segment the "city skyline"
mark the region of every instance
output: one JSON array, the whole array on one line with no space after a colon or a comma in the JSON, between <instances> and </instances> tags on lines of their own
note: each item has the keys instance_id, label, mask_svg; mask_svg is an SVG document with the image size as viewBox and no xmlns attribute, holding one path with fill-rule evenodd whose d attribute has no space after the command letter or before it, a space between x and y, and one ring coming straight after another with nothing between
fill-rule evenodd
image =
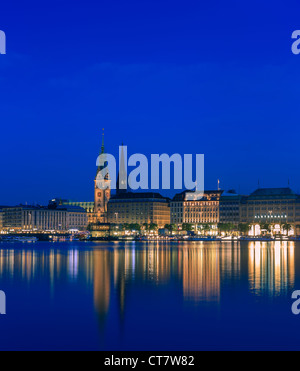
<instances>
[{"instance_id":1,"label":"city skyline","mask_svg":"<svg viewBox=\"0 0 300 371\"><path fill-rule=\"evenodd\" d=\"M95 170L94 166L100 143L97 133L105 126L107 147L113 154L124 140L132 153L143 153L148 156L152 153L204 153L206 166L205 177L205 189L216 189L217 179L221 179L223 189L233 188L248 195L260 180L261 187L284 187L289 181L292 188L299 192L300 176L297 170L299 156L296 152L291 156L291 148L297 148L298 122L299 56L292 54L292 32L298 28L297 10L300 6L295 0L283 5L279 0L272 3L272 7L257 1L251 2L251 7L234 2L207 4L192 1L193 6L182 7L179 2L142 3L132 0L116 7L109 3L96 4L88 0L85 8L67 1L62 4L54 4L49 12L40 14L38 2L31 0L31 14L24 19L20 17L16 28L14 4L6 3L1 6L0 24L7 37L7 54L0 56L1 85L0 104L2 135L3 140L0 147L1 171L0 204L13 204L17 201L44 203L54 195L74 199L92 199L92 190L85 181L93 177ZM18 3L18 10L26 12L26 4Z\"/></svg>"}]
</instances>

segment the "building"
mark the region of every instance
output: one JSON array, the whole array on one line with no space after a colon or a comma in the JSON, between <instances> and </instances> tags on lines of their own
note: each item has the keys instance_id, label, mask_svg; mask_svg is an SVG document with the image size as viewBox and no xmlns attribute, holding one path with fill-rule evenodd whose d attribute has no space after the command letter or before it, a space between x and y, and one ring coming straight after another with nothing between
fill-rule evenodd
<instances>
[{"instance_id":1,"label":"building","mask_svg":"<svg viewBox=\"0 0 300 371\"><path fill-rule=\"evenodd\" d=\"M94 183L95 183L94 190L94 207L95 221L99 223L107 223L107 208L111 195L111 182L108 172L102 180L100 177L100 172L106 168L107 164L98 167L97 172ZM101 151L101 155L105 155L104 142L104 134L103 132Z\"/></svg>"},{"instance_id":2,"label":"building","mask_svg":"<svg viewBox=\"0 0 300 371\"><path fill-rule=\"evenodd\" d=\"M170 224L170 200L162 196L158 193L148 192L131 192L130 188L128 184L127 173L125 165L124 153L122 148L120 160L120 167L116 187L116 193L114 196L110 196L107 207L108 223L113 224L137 224L141 225L146 224L156 224L159 228L163 228L166 224Z\"/></svg>"},{"instance_id":3,"label":"building","mask_svg":"<svg viewBox=\"0 0 300 371\"><path fill-rule=\"evenodd\" d=\"M276 223L288 223L292 224L296 223L300 223L300 196L296 194L289 188L259 188L247 197L246 201L242 204L241 213L241 221L248 223L257 223L261 222Z\"/></svg>"},{"instance_id":4,"label":"building","mask_svg":"<svg viewBox=\"0 0 300 371\"><path fill-rule=\"evenodd\" d=\"M86 231L88 224L88 216L86 210L81 207L77 206L73 206L69 205L70 206L61 206L56 209L59 213L60 210L66 212L66 230L73 230Z\"/></svg>"},{"instance_id":5,"label":"building","mask_svg":"<svg viewBox=\"0 0 300 371\"><path fill-rule=\"evenodd\" d=\"M4 214L3 209L5 208L9 208L6 206L0 206L0 233L3 229L3 216Z\"/></svg>"},{"instance_id":6,"label":"building","mask_svg":"<svg viewBox=\"0 0 300 371\"><path fill-rule=\"evenodd\" d=\"M242 196L238 194L233 190L229 190L228 192L225 192L221 195L220 200L219 208L220 218L220 223L229 223L237 225L240 223L241 219L240 214L241 216L241 208L242 202L244 202L246 198L245 196Z\"/></svg>"},{"instance_id":7,"label":"building","mask_svg":"<svg viewBox=\"0 0 300 371\"><path fill-rule=\"evenodd\" d=\"M198 201L186 201L186 191L176 195L171 202L171 224L181 225L187 223L196 225L201 224L209 224L228 223L237 225L241 223L250 225L249 234L255 236L268 233L274 235L287 233L287 227L289 235L299 234L300 230L300 195L296 194L289 188L265 188L258 189L248 196L239 195L235 191L231 190L227 192L219 191L205 191L202 199Z\"/></svg>"},{"instance_id":8,"label":"building","mask_svg":"<svg viewBox=\"0 0 300 371\"><path fill-rule=\"evenodd\" d=\"M108 203L108 222L114 224L137 224L142 225L146 223L149 224L156 224L160 228L164 227L166 224L170 224L170 214L169 199L162 196L158 193L141 193L126 192L122 193L119 193L111 197Z\"/></svg>"},{"instance_id":9,"label":"building","mask_svg":"<svg viewBox=\"0 0 300 371\"><path fill-rule=\"evenodd\" d=\"M95 218L94 208L95 204L93 201L89 202L83 201L78 201L66 200L58 198L56 198L49 201L49 205L51 206L55 205L57 206L74 207L74 206L82 208L87 212L88 224L91 224L96 222L96 216Z\"/></svg>"},{"instance_id":10,"label":"building","mask_svg":"<svg viewBox=\"0 0 300 371\"><path fill-rule=\"evenodd\" d=\"M93 213L94 211L94 203L93 201L89 202L83 201L84 202L78 201L67 200L56 198L49 201L49 205L66 206L73 206L80 207L86 210L87 213Z\"/></svg>"},{"instance_id":11,"label":"building","mask_svg":"<svg viewBox=\"0 0 300 371\"><path fill-rule=\"evenodd\" d=\"M99 224L94 224L90 225L89 231L90 231L92 238L106 238L110 236L111 234L111 225L108 223L97 223Z\"/></svg>"},{"instance_id":12,"label":"building","mask_svg":"<svg viewBox=\"0 0 300 371\"><path fill-rule=\"evenodd\" d=\"M58 206L54 207L52 206L46 207L38 206L20 205L15 207L5 208L3 210L3 229L9 231L67 231L73 229L82 230L86 230L88 222L86 210L76 206L70 207Z\"/></svg>"},{"instance_id":13,"label":"building","mask_svg":"<svg viewBox=\"0 0 300 371\"><path fill-rule=\"evenodd\" d=\"M186 193L192 191L185 191L176 195L171 202L171 224L182 225L183 223L196 224L204 224L208 223L215 224L219 223L220 219L219 212L219 208L220 198L223 192L224 191L218 190L216 191L205 191L203 197L199 200L195 201L190 200L186 200Z\"/></svg>"}]
</instances>

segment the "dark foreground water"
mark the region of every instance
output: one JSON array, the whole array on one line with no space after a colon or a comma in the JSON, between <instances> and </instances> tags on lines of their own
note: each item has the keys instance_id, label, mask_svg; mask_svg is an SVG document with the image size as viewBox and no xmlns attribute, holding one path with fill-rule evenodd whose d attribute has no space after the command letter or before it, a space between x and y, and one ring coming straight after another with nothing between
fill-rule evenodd
<instances>
[{"instance_id":1,"label":"dark foreground water","mask_svg":"<svg viewBox=\"0 0 300 371\"><path fill-rule=\"evenodd\" d=\"M79 243L0 244L0 290L5 291L7 298L7 315L0 315L0 349L69 350L189 350L220 349L300 349L300 317L291 313L291 293L300 287L300 243L288 242L249 242L239 243L201 242L158 244L154 243Z\"/></svg>"}]
</instances>

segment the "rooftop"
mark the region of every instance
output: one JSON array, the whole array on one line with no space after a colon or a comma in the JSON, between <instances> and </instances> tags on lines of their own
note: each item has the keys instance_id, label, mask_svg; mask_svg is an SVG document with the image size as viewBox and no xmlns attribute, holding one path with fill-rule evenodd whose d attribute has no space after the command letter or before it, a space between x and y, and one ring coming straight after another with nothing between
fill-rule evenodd
<instances>
[{"instance_id":1,"label":"rooftop","mask_svg":"<svg viewBox=\"0 0 300 371\"><path fill-rule=\"evenodd\" d=\"M170 200L166 197L163 197L162 195L158 193L148 192L134 192L136 193L130 192L126 192L128 193L122 193L114 195L111 197L110 201L127 200L157 200L164 201Z\"/></svg>"},{"instance_id":2,"label":"rooftop","mask_svg":"<svg viewBox=\"0 0 300 371\"><path fill-rule=\"evenodd\" d=\"M240 201L244 196L237 193L236 192L235 190L231 190L224 192L221 196L220 201L231 201L235 200L236 201Z\"/></svg>"},{"instance_id":3,"label":"rooftop","mask_svg":"<svg viewBox=\"0 0 300 371\"><path fill-rule=\"evenodd\" d=\"M2 209L11 209L34 210L56 210L60 211L79 212L86 212L86 210L81 207L77 206L62 205L60 206L54 206L48 205L50 206L32 205L25 205L19 204L21 205L5 207Z\"/></svg>"},{"instance_id":4,"label":"rooftop","mask_svg":"<svg viewBox=\"0 0 300 371\"><path fill-rule=\"evenodd\" d=\"M221 196L224 191L222 190L206 190L208 191L204 191L204 197L200 200L204 200L208 197L205 196L207 196L212 197L212 199L216 198L211 196L213 195L217 195L218 199ZM194 193L195 191L190 190L186 190L182 192L175 195L173 199L173 201L184 201L186 198L186 194L190 192Z\"/></svg>"},{"instance_id":5,"label":"rooftop","mask_svg":"<svg viewBox=\"0 0 300 371\"><path fill-rule=\"evenodd\" d=\"M256 199L261 198L259 199L266 198L298 198L299 196L292 191L289 187L285 188L260 188L255 191L251 194L250 193L249 199Z\"/></svg>"}]
</instances>

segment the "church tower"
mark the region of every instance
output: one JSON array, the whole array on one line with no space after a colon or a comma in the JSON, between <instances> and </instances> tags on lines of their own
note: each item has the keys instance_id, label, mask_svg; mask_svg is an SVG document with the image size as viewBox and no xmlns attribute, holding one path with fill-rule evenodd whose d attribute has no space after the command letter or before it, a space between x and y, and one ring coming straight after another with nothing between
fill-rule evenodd
<instances>
[{"instance_id":1,"label":"church tower","mask_svg":"<svg viewBox=\"0 0 300 371\"><path fill-rule=\"evenodd\" d=\"M111 195L111 181L108 173L103 180L98 180L98 175L100 171L104 169L108 165L105 162L104 166L98 166L95 182L94 200L95 206L95 218L97 222L103 223L107 223L107 204L110 199ZM104 143L104 130L103 128L102 138L101 155L105 154Z\"/></svg>"}]
</instances>

